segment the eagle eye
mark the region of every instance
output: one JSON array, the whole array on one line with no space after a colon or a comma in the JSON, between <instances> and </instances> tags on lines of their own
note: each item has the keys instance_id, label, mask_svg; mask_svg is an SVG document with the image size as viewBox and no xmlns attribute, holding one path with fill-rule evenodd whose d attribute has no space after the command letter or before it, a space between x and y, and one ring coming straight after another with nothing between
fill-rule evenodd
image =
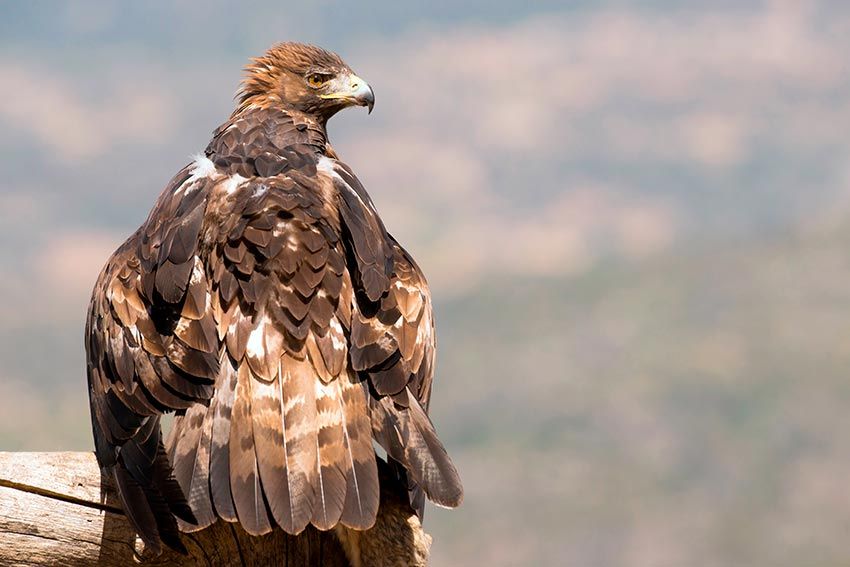
<instances>
[{"instance_id":1,"label":"eagle eye","mask_svg":"<svg viewBox=\"0 0 850 567\"><path fill-rule=\"evenodd\" d=\"M316 88L321 87L329 78L329 76L324 74L318 73L312 73L307 76L307 82L309 86Z\"/></svg>"}]
</instances>

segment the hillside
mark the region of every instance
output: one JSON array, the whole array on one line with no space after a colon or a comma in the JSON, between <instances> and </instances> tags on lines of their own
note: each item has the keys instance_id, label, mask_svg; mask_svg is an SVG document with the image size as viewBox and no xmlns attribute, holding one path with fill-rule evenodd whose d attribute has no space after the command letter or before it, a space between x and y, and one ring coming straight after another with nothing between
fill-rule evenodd
<instances>
[{"instance_id":1,"label":"hillside","mask_svg":"<svg viewBox=\"0 0 850 567\"><path fill-rule=\"evenodd\" d=\"M434 403L435 418L459 459L469 492L460 512L433 511L438 557L448 564L484 557L493 565L570 563L580 565L840 565L847 554L842 541L850 522L850 498L842 485L850 469L850 417L845 410L850 401L848 321L850 266L846 253L849 231L841 226L828 233L771 235L761 240L703 245L634 265L604 265L574 280L493 282L479 293L441 305L439 382Z\"/></svg>"}]
</instances>

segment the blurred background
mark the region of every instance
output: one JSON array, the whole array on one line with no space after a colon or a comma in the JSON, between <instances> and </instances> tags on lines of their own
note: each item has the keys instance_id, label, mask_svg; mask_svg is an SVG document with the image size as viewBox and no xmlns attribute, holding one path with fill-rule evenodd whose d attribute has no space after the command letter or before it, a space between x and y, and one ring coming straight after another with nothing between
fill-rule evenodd
<instances>
[{"instance_id":1,"label":"blurred background","mask_svg":"<svg viewBox=\"0 0 850 567\"><path fill-rule=\"evenodd\" d=\"M420 262L433 285L440 344L432 414L466 482L466 502L457 512L428 508L425 527L434 535L433 565L742 566L846 565L850 524L850 138L850 5L844 2L645 1L515 2L496 0L405 4L386 2L194 3L3 2L0 9L0 448L6 450L91 450L82 335L89 290L109 253L142 222L167 180L207 143L211 132L230 112L242 65L277 40L311 41L339 52L378 93L374 114L348 110L329 125L333 143L370 191L389 228Z\"/></svg>"}]
</instances>

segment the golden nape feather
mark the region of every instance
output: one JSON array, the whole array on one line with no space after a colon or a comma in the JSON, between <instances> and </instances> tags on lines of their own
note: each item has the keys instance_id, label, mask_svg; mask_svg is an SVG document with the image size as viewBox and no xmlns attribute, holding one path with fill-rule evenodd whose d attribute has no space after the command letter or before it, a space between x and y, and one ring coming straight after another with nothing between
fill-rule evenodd
<instances>
[{"instance_id":1,"label":"golden nape feather","mask_svg":"<svg viewBox=\"0 0 850 567\"><path fill-rule=\"evenodd\" d=\"M235 113L216 130L204 154L177 173L160 196L144 224L114 253L97 280L87 318L86 341L90 399L97 458L106 473L114 477L131 523L149 548L158 552L163 545L182 550L178 532L198 530L220 519L240 523L249 534L265 534L277 526L294 535L308 527L366 530L375 523L384 482L393 477L409 490L411 504L421 513L422 495L443 506L457 506L463 497L460 479L427 415L434 368L434 334L430 294L423 274L407 252L388 234L368 194L348 166L339 161L327 142L326 121L344 106L374 104L373 92L338 56L312 46L280 44L249 65ZM385 448L393 474L380 480L373 440ZM161 441L160 414L177 413L167 442Z\"/></svg>"}]
</instances>

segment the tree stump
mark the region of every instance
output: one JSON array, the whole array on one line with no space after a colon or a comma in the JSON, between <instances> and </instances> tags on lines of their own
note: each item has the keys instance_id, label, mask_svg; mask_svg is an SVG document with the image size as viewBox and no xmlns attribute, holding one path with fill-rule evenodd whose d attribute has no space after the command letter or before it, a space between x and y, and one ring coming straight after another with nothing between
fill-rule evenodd
<instances>
[{"instance_id":1,"label":"tree stump","mask_svg":"<svg viewBox=\"0 0 850 567\"><path fill-rule=\"evenodd\" d=\"M130 564L187 566L192 565L258 565L349 567L349 562L336 536L331 532L321 532L310 526L299 536L291 536L278 529L262 537L250 536L236 524L219 521L203 531L181 535L189 554L185 556L167 550L158 557L147 556L121 509L120 501L110 479L103 479L93 453L81 452L29 453L0 452L0 565L46 566L51 565L86 565L125 566ZM392 520L394 533L403 528L403 539L418 547L412 553L426 562L430 539L422 530L417 518L406 511L399 515L398 501L389 502L382 494L382 505L375 531ZM408 564L400 556L388 557L387 565Z\"/></svg>"}]
</instances>

